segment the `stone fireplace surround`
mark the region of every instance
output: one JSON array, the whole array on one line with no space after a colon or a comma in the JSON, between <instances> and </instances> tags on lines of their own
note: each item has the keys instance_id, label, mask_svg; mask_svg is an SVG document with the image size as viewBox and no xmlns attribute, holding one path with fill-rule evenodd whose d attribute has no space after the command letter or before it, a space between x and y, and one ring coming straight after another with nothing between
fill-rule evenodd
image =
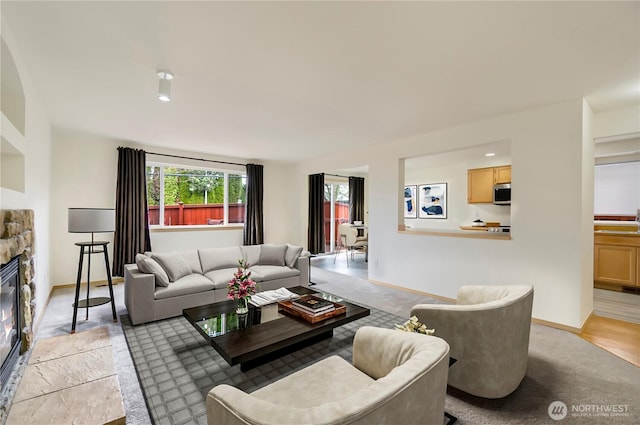
<instances>
[{"instance_id":1,"label":"stone fireplace surround","mask_svg":"<svg viewBox=\"0 0 640 425\"><path fill-rule=\"evenodd\" d=\"M0 264L3 265L9 262L14 257L19 256L20 267L19 272L20 300L19 313L22 326L21 356L14 368L14 372L8 382L1 383L0 396L0 423L4 422L10 402L11 396L15 390L20 372L25 367L24 356L33 346L33 319L36 310L35 299L35 292L36 288L34 260L34 214L32 210L0 210Z\"/></svg>"}]
</instances>

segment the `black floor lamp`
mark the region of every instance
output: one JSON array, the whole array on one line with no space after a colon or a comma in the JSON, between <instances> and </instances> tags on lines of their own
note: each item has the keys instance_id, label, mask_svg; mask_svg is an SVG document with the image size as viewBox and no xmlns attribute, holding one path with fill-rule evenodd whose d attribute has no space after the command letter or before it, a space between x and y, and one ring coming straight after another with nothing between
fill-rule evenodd
<instances>
[{"instance_id":1,"label":"black floor lamp","mask_svg":"<svg viewBox=\"0 0 640 425\"><path fill-rule=\"evenodd\" d=\"M117 321L111 276L107 249L108 241L94 241L94 233L107 233L115 231L115 210L104 208L69 208L68 215L68 233L91 233L91 242L77 242L76 245L80 247L80 253L77 276L73 319L71 333L75 333L76 321L78 307L86 307L86 320L88 320L88 308L104 304L111 302L114 323ZM91 261L91 255L103 252L106 269L110 297L105 297L89 298ZM84 255L88 255L87 268L87 286L86 299L79 300Z\"/></svg>"}]
</instances>

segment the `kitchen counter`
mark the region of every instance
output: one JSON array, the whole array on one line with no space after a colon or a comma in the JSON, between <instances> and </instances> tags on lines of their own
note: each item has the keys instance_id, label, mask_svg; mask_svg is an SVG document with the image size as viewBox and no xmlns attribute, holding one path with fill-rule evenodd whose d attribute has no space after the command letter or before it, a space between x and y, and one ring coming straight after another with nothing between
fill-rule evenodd
<instances>
[{"instance_id":1,"label":"kitchen counter","mask_svg":"<svg viewBox=\"0 0 640 425\"><path fill-rule=\"evenodd\" d=\"M639 234L640 228L638 222L632 221L594 221L594 233L597 234L622 234L620 235L631 234L629 235Z\"/></svg>"},{"instance_id":2,"label":"kitchen counter","mask_svg":"<svg viewBox=\"0 0 640 425\"><path fill-rule=\"evenodd\" d=\"M594 234L597 235L610 235L629 236L633 237L634 236L639 236L640 238L640 232L636 230L610 230L606 229L604 230L594 230Z\"/></svg>"},{"instance_id":3,"label":"kitchen counter","mask_svg":"<svg viewBox=\"0 0 640 425\"><path fill-rule=\"evenodd\" d=\"M417 228L400 225L398 228L399 233L408 234L431 236L459 237L465 238L486 239L503 240L511 240L511 233L507 232L471 231L459 229L437 229Z\"/></svg>"},{"instance_id":4,"label":"kitchen counter","mask_svg":"<svg viewBox=\"0 0 640 425\"><path fill-rule=\"evenodd\" d=\"M460 226L461 231L462 230L481 231L488 231L489 227L485 226Z\"/></svg>"},{"instance_id":5,"label":"kitchen counter","mask_svg":"<svg viewBox=\"0 0 640 425\"><path fill-rule=\"evenodd\" d=\"M638 223L634 221L623 221L601 220L594 220L594 226L629 226L638 225Z\"/></svg>"}]
</instances>

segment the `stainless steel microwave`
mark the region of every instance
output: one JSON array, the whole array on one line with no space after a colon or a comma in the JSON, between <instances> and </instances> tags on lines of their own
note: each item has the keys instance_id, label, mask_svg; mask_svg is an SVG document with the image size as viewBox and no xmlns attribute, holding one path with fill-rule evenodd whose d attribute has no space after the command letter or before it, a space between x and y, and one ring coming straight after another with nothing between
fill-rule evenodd
<instances>
[{"instance_id":1,"label":"stainless steel microwave","mask_svg":"<svg viewBox=\"0 0 640 425\"><path fill-rule=\"evenodd\" d=\"M493 203L497 205L511 205L511 183L506 184L498 184L494 186L493 197Z\"/></svg>"}]
</instances>

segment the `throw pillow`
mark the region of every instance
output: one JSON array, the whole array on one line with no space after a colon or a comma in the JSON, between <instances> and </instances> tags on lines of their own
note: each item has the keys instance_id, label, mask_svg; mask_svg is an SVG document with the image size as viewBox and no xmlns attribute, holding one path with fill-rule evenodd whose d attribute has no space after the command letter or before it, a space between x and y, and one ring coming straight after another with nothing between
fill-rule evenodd
<instances>
[{"instance_id":1,"label":"throw pillow","mask_svg":"<svg viewBox=\"0 0 640 425\"><path fill-rule=\"evenodd\" d=\"M260 256L261 246L259 245L242 245L241 248L244 258L245 263L249 263L249 266L258 265Z\"/></svg>"},{"instance_id":2,"label":"throw pillow","mask_svg":"<svg viewBox=\"0 0 640 425\"><path fill-rule=\"evenodd\" d=\"M286 266L290 267L291 268L295 267L297 260L302 252L303 248L302 246L295 246L288 244L287 245L287 249L285 257Z\"/></svg>"},{"instance_id":3,"label":"throw pillow","mask_svg":"<svg viewBox=\"0 0 640 425\"><path fill-rule=\"evenodd\" d=\"M151 271L150 273L154 274L156 286L161 286L165 287L169 286L169 278L167 274L163 268L156 261L151 258L147 257L148 258L143 259L144 266L143 267Z\"/></svg>"},{"instance_id":4,"label":"throw pillow","mask_svg":"<svg viewBox=\"0 0 640 425\"><path fill-rule=\"evenodd\" d=\"M213 270L228 268L237 268L239 260L243 259L243 256L239 246L233 246L233 247L202 249L198 249L203 272L206 273Z\"/></svg>"},{"instance_id":5,"label":"throw pillow","mask_svg":"<svg viewBox=\"0 0 640 425\"><path fill-rule=\"evenodd\" d=\"M144 260L150 258L144 254L138 253L137 255L136 253L135 261L139 271L143 273L150 274L152 273L151 269L149 269L146 265Z\"/></svg>"},{"instance_id":6,"label":"throw pillow","mask_svg":"<svg viewBox=\"0 0 640 425\"><path fill-rule=\"evenodd\" d=\"M199 256L197 248L192 250L182 251L178 252L187 262L191 268L192 273L202 274L202 269Z\"/></svg>"},{"instance_id":7,"label":"throw pillow","mask_svg":"<svg viewBox=\"0 0 640 425\"><path fill-rule=\"evenodd\" d=\"M270 245L266 244L261 246L259 261L259 265L266 265L285 266L285 256L287 249L287 245Z\"/></svg>"},{"instance_id":8,"label":"throw pillow","mask_svg":"<svg viewBox=\"0 0 640 425\"><path fill-rule=\"evenodd\" d=\"M169 278L169 282L174 282L183 277L192 274L191 266L189 264L179 253L173 252L171 253L159 253L153 254L152 258L158 262L166 272Z\"/></svg>"}]
</instances>

